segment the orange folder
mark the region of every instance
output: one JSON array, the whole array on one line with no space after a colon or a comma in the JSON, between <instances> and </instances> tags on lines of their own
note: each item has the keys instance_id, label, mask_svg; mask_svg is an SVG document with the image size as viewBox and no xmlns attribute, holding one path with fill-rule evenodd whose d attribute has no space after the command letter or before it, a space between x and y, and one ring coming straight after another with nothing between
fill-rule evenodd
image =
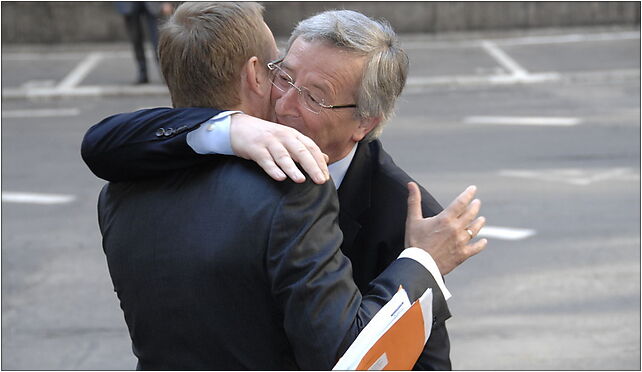
<instances>
[{"instance_id":1,"label":"orange folder","mask_svg":"<svg viewBox=\"0 0 642 372\"><path fill-rule=\"evenodd\" d=\"M363 358L356 368L358 370L411 370L421 354L424 347L424 321L421 308L419 301L415 301L402 317L398 319L370 349Z\"/></svg>"},{"instance_id":2,"label":"orange folder","mask_svg":"<svg viewBox=\"0 0 642 372\"><path fill-rule=\"evenodd\" d=\"M411 304L405 291L401 286L396 295L375 315L335 366L334 370L411 370L418 359L431 332L432 306L432 290L428 288L418 300Z\"/></svg>"}]
</instances>

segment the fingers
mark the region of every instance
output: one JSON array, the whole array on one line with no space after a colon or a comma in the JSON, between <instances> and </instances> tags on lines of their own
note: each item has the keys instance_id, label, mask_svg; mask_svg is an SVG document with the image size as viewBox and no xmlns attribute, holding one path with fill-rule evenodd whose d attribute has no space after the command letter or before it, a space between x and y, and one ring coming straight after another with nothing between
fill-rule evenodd
<instances>
[{"instance_id":1,"label":"fingers","mask_svg":"<svg viewBox=\"0 0 642 372\"><path fill-rule=\"evenodd\" d=\"M322 184L329 180L329 173L325 159L326 157L312 140L304 136L300 136L295 138L287 138L282 143L278 141L273 141L268 144L268 152L262 154L263 158L267 154L270 158L261 160L265 166L260 164L269 175L276 180L284 180L279 177L279 172L271 167L274 166L280 168L284 173L296 183L301 183L305 181L305 176L296 165L295 162L299 163L306 173L308 173L314 182L318 184ZM253 157L258 162L260 160Z\"/></svg>"},{"instance_id":2,"label":"fingers","mask_svg":"<svg viewBox=\"0 0 642 372\"><path fill-rule=\"evenodd\" d=\"M290 155L291 154L280 142L273 142L268 145L269 154L279 168L290 178L297 183L301 183L305 181L305 177L295 164ZM304 162L310 168L310 159L305 158ZM316 162L312 159L312 162L316 168ZM306 165L302 164L305 170Z\"/></svg>"},{"instance_id":3,"label":"fingers","mask_svg":"<svg viewBox=\"0 0 642 372\"><path fill-rule=\"evenodd\" d=\"M471 185L466 188L444 211L444 213L452 217L458 217L462 215L468 206L471 202L477 190L477 186Z\"/></svg>"},{"instance_id":4,"label":"fingers","mask_svg":"<svg viewBox=\"0 0 642 372\"><path fill-rule=\"evenodd\" d=\"M318 183L322 183L330 179L329 171L327 165L329 158L326 154L324 154L318 146L313 140L308 137L303 135L300 135L296 138L304 144L316 162L317 165L321 172L321 174L313 175L313 179ZM308 171L308 169L304 167L305 170Z\"/></svg>"},{"instance_id":5,"label":"fingers","mask_svg":"<svg viewBox=\"0 0 642 372\"><path fill-rule=\"evenodd\" d=\"M473 242L472 241L466 246L466 250L464 252L464 261L472 256L477 254L482 251L486 247L488 242L487 239L480 239L480 240ZM481 229L485 224L486 220L485 217L478 217L468 228L473 232L473 236L477 236Z\"/></svg>"},{"instance_id":6,"label":"fingers","mask_svg":"<svg viewBox=\"0 0 642 372\"><path fill-rule=\"evenodd\" d=\"M312 140L293 129L246 115L238 114L233 116L230 128L230 143L234 152L238 156L256 161L267 174L275 180L281 181L288 177L295 182L300 183L305 181L305 176L294 162L299 163L304 171L309 174L314 183L323 184L330 178L327 166L327 157Z\"/></svg>"},{"instance_id":7,"label":"fingers","mask_svg":"<svg viewBox=\"0 0 642 372\"><path fill-rule=\"evenodd\" d=\"M465 259L469 258L481 252L486 247L488 242L487 239L480 239L480 240L470 244L467 247L466 253L466 257Z\"/></svg>"},{"instance_id":8,"label":"fingers","mask_svg":"<svg viewBox=\"0 0 642 372\"><path fill-rule=\"evenodd\" d=\"M287 150L294 161L298 162L315 183L322 184L329 179L329 172L323 154L317 145L312 140L305 136L301 135L298 135L283 142L287 149Z\"/></svg>"},{"instance_id":9,"label":"fingers","mask_svg":"<svg viewBox=\"0 0 642 372\"><path fill-rule=\"evenodd\" d=\"M262 169L272 178L277 181L281 181L285 180L287 176L274 162L269 152L265 149L261 149L253 158Z\"/></svg>"},{"instance_id":10,"label":"fingers","mask_svg":"<svg viewBox=\"0 0 642 372\"><path fill-rule=\"evenodd\" d=\"M463 226L467 226L476 218L481 206L481 202L479 199L475 199L467 206L465 211L459 217Z\"/></svg>"},{"instance_id":11,"label":"fingers","mask_svg":"<svg viewBox=\"0 0 642 372\"><path fill-rule=\"evenodd\" d=\"M477 236L484 225L485 225L486 221L485 217L481 216L483 217L479 217L468 226L468 228L472 231L474 236Z\"/></svg>"},{"instance_id":12,"label":"fingers","mask_svg":"<svg viewBox=\"0 0 642 372\"><path fill-rule=\"evenodd\" d=\"M420 190L418 186L415 182L410 182L407 184L409 193L408 198L408 202L407 221L411 220L422 219L423 217L421 205L421 194Z\"/></svg>"}]
</instances>

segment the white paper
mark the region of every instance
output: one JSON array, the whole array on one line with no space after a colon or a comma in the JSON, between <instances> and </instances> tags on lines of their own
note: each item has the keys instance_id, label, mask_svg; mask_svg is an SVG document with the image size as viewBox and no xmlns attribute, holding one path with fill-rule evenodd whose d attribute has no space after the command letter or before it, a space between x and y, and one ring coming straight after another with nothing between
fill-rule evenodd
<instances>
[{"instance_id":1,"label":"white paper","mask_svg":"<svg viewBox=\"0 0 642 372\"><path fill-rule=\"evenodd\" d=\"M370 349L379 339L411 306L407 293L403 288L400 288L396 294L385 304L362 331L343 356L334 367L333 370L355 370L365 355ZM432 323L432 289L428 288L420 298L419 300L424 320L424 334L425 336L424 345L430 335ZM387 360L377 361L369 369L380 370L387 364Z\"/></svg>"}]
</instances>

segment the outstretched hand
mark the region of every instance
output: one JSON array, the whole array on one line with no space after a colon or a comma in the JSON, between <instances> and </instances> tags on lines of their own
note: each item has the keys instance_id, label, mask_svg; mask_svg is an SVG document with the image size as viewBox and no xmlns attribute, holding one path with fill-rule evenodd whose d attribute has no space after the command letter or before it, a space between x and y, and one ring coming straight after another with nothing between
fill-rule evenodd
<instances>
[{"instance_id":1,"label":"outstretched hand","mask_svg":"<svg viewBox=\"0 0 642 372\"><path fill-rule=\"evenodd\" d=\"M421 204L421 193L416 183L410 182L408 186L409 193L408 202L408 211L406 223L405 243L406 247L418 247L423 249L431 255L442 275L446 274L470 257L478 253L486 247L488 241L484 239L476 241L471 241L479 232L486 222L484 217L476 217L480 209L481 203L479 199L472 200L477 190L475 186L470 186L453 201L449 206L436 216L428 218L423 218Z\"/></svg>"},{"instance_id":2,"label":"outstretched hand","mask_svg":"<svg viewBox=\"0 0 642 372\"><path fill-rule=\"evenodd\" d=\"M330 178L327 166L328 156L322 152L316 143L296 130L279 124L263 120L244 114L234 114L232 118L230 129L231 146L236 155L246 159L255 161L269 176L278 181L285 180L287 176L297 183L305 182L305 177L295 164L295 162L299 163L316 184L323 184Z\"/></svg>"}]
</instances>

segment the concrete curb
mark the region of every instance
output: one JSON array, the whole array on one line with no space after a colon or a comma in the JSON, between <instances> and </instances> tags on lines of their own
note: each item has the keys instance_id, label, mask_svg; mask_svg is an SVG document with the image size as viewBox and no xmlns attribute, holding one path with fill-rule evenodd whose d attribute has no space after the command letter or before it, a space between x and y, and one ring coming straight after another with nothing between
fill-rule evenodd
<instances>
[{"instance_id":1,"label":"concrete curb","mask_svg":"<svg viewBox=\"0 0 642 372\"><path fill-rule=\"evenodd\" d=\"M146 85L136 86L114 85L108 86L84 86L64 89L52 88L8 88L2 90L2 99L26 99L49 98L80 97L119 96L151 96L170 95L167 87L163 85Z\"/></svg>"}]
</instances>

